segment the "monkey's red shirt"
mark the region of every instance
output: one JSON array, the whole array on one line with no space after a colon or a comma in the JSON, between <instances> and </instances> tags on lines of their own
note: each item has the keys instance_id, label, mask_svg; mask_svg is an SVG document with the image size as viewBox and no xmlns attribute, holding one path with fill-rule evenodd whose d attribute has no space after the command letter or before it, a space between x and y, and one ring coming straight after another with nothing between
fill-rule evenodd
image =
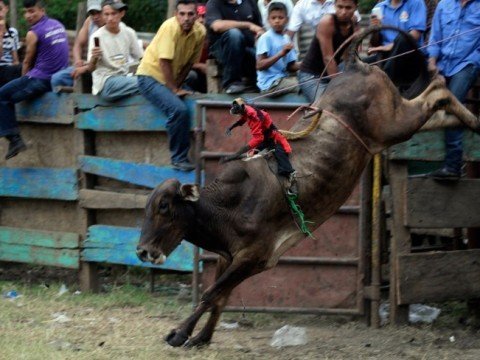
<instances>
[{"instance_id":1,"label":"monkey's red shirt","mask_svg":"<svg viewBox=\"0 0 480 360\"><path fill-rule=\"evenodd\" d=\"M256 109L248 105L245 105L245 114L243 114L239 121L240 125L242 125L246 122L251 131L252 139L248 143L249 149L256 149L265 139L266 135L274 141L275 143L280 144L287 154L291 153L291 148L286 138L274 127L272 129L273 123L269 114L262 110L258 110L263 114L263 119L259 118Z\"/></svg>"}]
</instances>

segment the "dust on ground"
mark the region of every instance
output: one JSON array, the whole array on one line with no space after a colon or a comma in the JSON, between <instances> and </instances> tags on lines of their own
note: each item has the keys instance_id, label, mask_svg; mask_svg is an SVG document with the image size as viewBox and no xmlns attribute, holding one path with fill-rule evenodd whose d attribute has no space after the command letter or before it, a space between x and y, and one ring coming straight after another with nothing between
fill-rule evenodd
<instances>
[{"instance_id":1,"label":"dust on ground","mask_svg":"<svg viewBox=\"0 0 480 360\"><path fill-rule=\"evenodd\" d=\"M162 338L192 311L188 291L188 275L162 275L157 280L154 294L149 291L148 276L143 277L136 274L123 275L115 278L110 270L104 272L104 292L100 294L75 294L76 286L75 274L47 269L17 268L3 269L0 263L0 293L14 289L23 295L15 300L0 298L0 359L239 359L480 359L479 331L465 322L463 305L458 303L443 305L441 314L436 323L403 327L385 326L379 329L368 328L363 321L349 317L298 315L226 313L222 318L223 322L239 324L236 329L228 329L219 325L210 346L199 349L171 348ZM273 333L284 325L304 327L308 338L306 345L276 349L270 346ZM58 295L62 284L66 284L68 292Z\"/></svg>"}]
</instances>

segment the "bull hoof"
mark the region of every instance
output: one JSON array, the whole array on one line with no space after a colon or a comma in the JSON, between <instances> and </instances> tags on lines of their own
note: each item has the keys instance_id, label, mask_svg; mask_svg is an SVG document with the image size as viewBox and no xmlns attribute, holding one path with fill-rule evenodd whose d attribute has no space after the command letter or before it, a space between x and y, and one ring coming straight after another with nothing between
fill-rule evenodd
<instances>
[{"instance_id":1,"label":"bull hoof","mask_svg":"<svg viewBox=\"0 0 480 360\"><path fill-rule=\"evenodd\" d=\"M186 343L188 339L188 335L183 331L179 330L172 330L165 338L166 342L173 347L179 347Z\"/></svg>"}]
</instances>

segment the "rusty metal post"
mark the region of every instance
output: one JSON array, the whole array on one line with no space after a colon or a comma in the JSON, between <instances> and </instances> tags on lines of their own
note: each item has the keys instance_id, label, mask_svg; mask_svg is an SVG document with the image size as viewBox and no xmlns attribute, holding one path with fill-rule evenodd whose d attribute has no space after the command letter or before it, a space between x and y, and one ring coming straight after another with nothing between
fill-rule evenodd
<instances>
[{"instance_id":1,"label":"rusty metal post","mask_svg":"<svg viewBox=\"0 0 480 360\"><path fill-rule=\"evenodd\" d=\"M199 104L196 105L196 115L195 138L195 163L196 167L195 172L195 182L198 186L202 186L202 175L203 161L202 157L203 139L203 135L206 112L206 107ZM199 292L200 282L200 250L196 245L194 248L194 261L192 285L192 304L194 308L198 305L200 296Z\"/></svg>"},{"instance_id":2,"label":"rusty metal post","mask_svg":"<svg viewBox=\"0 0 480 360\"><path fill-rule=\"evenodd\" d=\"M373 161L373 182L372 205L372 246L371 250L372 254L371 262L372 272L372 281L371 286L372 290L371 309L371 326L378 329L380 326L379 308L380 300L380 283L381 279L380 258L380 248L381 226L380 222L381 202L381 154L375 154Z\"/></svg>"}]
</instances>

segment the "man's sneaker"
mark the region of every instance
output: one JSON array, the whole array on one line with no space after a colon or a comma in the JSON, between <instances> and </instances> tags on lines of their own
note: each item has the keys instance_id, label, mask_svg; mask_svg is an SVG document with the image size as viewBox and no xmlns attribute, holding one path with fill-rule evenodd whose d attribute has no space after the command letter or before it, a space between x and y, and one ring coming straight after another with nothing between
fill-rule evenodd
<instances>
[{"instance_id":1,"label":"man's sneaker","mask_svg":"<svg viewBox=\"0 0 480 360\"><path fill-rule=\"evenodd\" d=\"M224 89L225 93L228 94L236 94L241 93L245 91L246 87L243 83L239 82L234 82Z\"/></svg>"},{"instance_id":2,"label":"man's sneaker","mask_svg":"<svg viewBox=\"0 0 480 360\"><path fill-rule=\"evenodd\" d=\"M443 167L443 168L439 169L428 174L428 177L433 178L433 179L443 181L443 180L454 181L459 180L461 176L461 172L453 172Z\"/></svg>"},{"instance_id":3,"label":"man's sneaker","mask_svg":"<svg viewBox=\"0 0 480 360\"><path fill-rule=\"evenodd\" d=\"M172 167L177 170L189 172L187 171L193 171L196 167L195 165L187 161L183 161L185 162L172 163Z\"/></svg>"},{"instance_id":4,"label":"man's sneaker","mask_svg":"<svg viewBox=\"0 0 480 360\"><path fill-rule=\"evenodd\" d=\"M26 145L20 135L15 135L7 137L9 141L9 145L8 150L5 157L7 160L14 157L15 156L20 152L24 151L27 149Z\"/></svg>"}]
</instances>

